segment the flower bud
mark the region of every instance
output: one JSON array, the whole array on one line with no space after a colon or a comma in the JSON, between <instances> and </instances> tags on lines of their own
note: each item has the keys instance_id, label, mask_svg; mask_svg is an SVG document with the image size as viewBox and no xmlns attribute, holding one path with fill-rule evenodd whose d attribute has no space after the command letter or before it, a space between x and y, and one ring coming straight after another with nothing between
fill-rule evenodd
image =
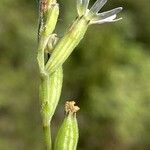
<instances>
[{"instance_id":1,"label":"flower bud","mask_svg":"<svg viewBox=\"0 0 150 150\"><path fill-rule=\"evenodd\" d=\"M39 33L40 37L42 33L43 34L48 35L52 33L56 25L59 13L59 6L57 2L55 1L57 0L41 0L40 5L40 28Z\"/></svg>"},{"instance_id":2,"label":"flower bud","mask_svg":"<svg viewBox=\"0 0 150 150\"><path fill-rule=\"evenodd\" d=\"M58 41L59 37L58 39L57 34L53 33L55 34L51 34L51 36L49 38L46 49L45 48L45 52L51 54L55 46Z\"/></svg>"},{"instance_id":3,"label":"flower bud","mask_svg":"<svg viewBox=\"0 0 150 150\"><path fill-rule=\"evenodd\" d=\"M39 39L42 43L41 42L42 46L44 42L44 49L47 44L48 40L50 36L54 30L56 25L59 13L59 7L58 3L53 3L51 4L50 2L49 6L46 11L42 17L41 22L40 31L39 35Z\"/></svg>"},{"instance_id":4,"label":"flower bud","mask_svg":"<svg viewBox=\"0 0 150 150\"><path fill-rule=\"evenodd\" d=\"M49 38L50 37L52 33L55 28L58 18L59 12L59 6L57 2L56 4L56 0L41 0L40 3L40 14L39 37L38 53L37 58L41 74L43 75L41 76L45 76L46 75L44 63L45 63L44 60L44 51L47 45Z\"/></svg>"}]
</instances>

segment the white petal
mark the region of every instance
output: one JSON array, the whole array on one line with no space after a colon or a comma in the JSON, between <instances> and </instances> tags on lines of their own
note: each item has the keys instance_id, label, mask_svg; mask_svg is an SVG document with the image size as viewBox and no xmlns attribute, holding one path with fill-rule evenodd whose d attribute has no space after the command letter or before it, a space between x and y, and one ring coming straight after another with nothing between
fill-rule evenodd
<instances>
[{"instance_id":1,"label":"white petal","mask_svg":"<svg viewBox=\"0 0 150 150\"><path fill-rule=\"evenodd\" d=\"M107 18L103 19L103 21L108 21L108 22L113 20L117 17L116 14L113 15Z\"/></svg>"},{"instance_id":2,"label":"white petal","mask_svg":"<svg viewBox=\"0 0 150 150\"><path fill-rule=\"evenodd\" d=\"M107 1L108 0L97 0L91 8L90 11L90 13L98 13L100 9L104 6Z\"/></svg>"},{"instance_id":3,"label":"white petal","mask_svg":"<svg viewBox=\"0 0 150 150\"><path fill-rule=\"evenodd\" d=\"M108 17L108 18L96 21L91 21L90 24L101 24L106 23L115 22L121 20L122 18L115 19L116 17L116 13L115 15Z\"/></svg>"},{"instance_id":4,"label":"white petal","mask_svg":"<svg viewBox=\"0 0 150 150\"><path fill-rule=\"evenodd\" d=\"M96 16L94 16L92 20L95 21L101 20L109 17L119 13L123 8L121 7L117 7L117 8L107 11L100 13L96 14Z\"/></svg>"},{"instance_id":5,"label":"white petal","mask_svg":"<svg viewBox=\"0 0 150 150\"><path fill-rule=\"evenodd\" d=\"M88 7L89 1L90 0L77 0L77 7L78 15L81 16L85 14Z\"/></svg>"}]
</instances>

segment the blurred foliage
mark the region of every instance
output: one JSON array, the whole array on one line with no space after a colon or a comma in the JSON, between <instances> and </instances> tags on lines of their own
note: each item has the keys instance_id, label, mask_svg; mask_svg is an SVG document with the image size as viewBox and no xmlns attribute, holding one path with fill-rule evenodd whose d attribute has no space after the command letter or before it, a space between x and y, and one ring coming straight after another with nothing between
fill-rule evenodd
<instances>
[{"instance_id":1,"label":"blurred foliage","mask_svg":"<svg viewBox=\"0 0 150 150\"><path fill-rule=\"evenodd\" d=\"M131 0L122 1L120 0L112 1L103 9L110 9L119 6L124 6L124 11L119 15L123 16L123 20L113 24L107 24L99 26L95 25L90 27L85 37L64 66L64 83L62 96L55 116L53 122L53 135L55 135L58 127L64 116L63 107L65 100L71 99L75 99L79 105L81 109L78 114L80 130L79 150L148 150L150 146L150 117L149 113L150 107L150 58L149 54L150 46L150 23L149 19L150 13L149 9L150 5L149 0ZM42 129L40 125L40 119L38 95L38 70L36 62L37 33L38 21L38 5L37 1L23 0L1 0L0 11L0 83L0 150L13 150L17 149L24 150L39 150L43 149ZM65 0L59 0L61 12L56 30L61 38L66 29L76 16L75 1Z\"/></svg>"}]
</instances>

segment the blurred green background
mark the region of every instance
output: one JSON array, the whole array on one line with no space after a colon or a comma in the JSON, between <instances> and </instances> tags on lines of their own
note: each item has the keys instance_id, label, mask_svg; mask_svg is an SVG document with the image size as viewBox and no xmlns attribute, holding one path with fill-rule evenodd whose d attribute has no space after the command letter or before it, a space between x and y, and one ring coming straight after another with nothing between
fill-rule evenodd
<instances>
[{"instance_id":1,"label":"blurred green background","mask_svg":"<svg viewBox=\"0 0 150 150\"><path fill-rule=\"evenodd\" d=\"M61 100L58 107L52 124L53 128L53 136L55 136L59 125L64 117L64 113L63 106L66 100L75 100L81 109L78 114L80 133L80 137L78 150L149 150L150 148L150 55L150 10L149 12L150 5L149 0L114 0L110 0L102 10L106 10L123 5L124 9L120 16L124 17L122 21L112 24L98 25L94 25L90 27L85 37L64 65L64 82ZM42 129L40 124L40 120L38 93L38 83L39 85L38 68L36 62L37 34L38 22L38 4L36 0L1 0L0 3L0 150L42 150L43 146ZM76 0L58 0L61 11L56 31L60 38L77 15L75 6Z\"/></svg>"}]
</instances>

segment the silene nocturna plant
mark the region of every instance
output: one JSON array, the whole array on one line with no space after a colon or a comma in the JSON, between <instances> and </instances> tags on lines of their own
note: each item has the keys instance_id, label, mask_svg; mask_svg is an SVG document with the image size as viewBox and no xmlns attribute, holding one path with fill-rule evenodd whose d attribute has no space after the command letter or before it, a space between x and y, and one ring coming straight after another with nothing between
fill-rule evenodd
<instances>
[{"instance_id":1,"label":"silene nocturna plant","mask_svg":"<svg viewBox=\"0 0 150 150\"><path fill-rule=\"evenodd\" d=\"M107 0L97 0L90 9L88 8L89 0L77 0L77 8L78 16L71 26L67 31L62 38L59 39L56 33L53 33L58 19L59 13L59 5L56 0L39 0L39 19L38 42L38 48L37 59L39 67L41 81L39 90L40 96L42 123L44 133L45 147L46 150L76 150L77 146L79 132L78 134L78 127L76 117L76 113L79 109L79 107L75 106L75 101L70 101L72 102L67 101L65 107L66 115L64 120L60 128L55 141L54 147L52 147L51 134L51 121L60 98L63 80L63 68L62 66L74 49L79 43L84 36L89 26L93 24L100 24L119 21L122 18L116 19L117 15L122 9L122 6L105 12L99 13L100 9L104 6Z\"/></svg>"}]
</instances>

